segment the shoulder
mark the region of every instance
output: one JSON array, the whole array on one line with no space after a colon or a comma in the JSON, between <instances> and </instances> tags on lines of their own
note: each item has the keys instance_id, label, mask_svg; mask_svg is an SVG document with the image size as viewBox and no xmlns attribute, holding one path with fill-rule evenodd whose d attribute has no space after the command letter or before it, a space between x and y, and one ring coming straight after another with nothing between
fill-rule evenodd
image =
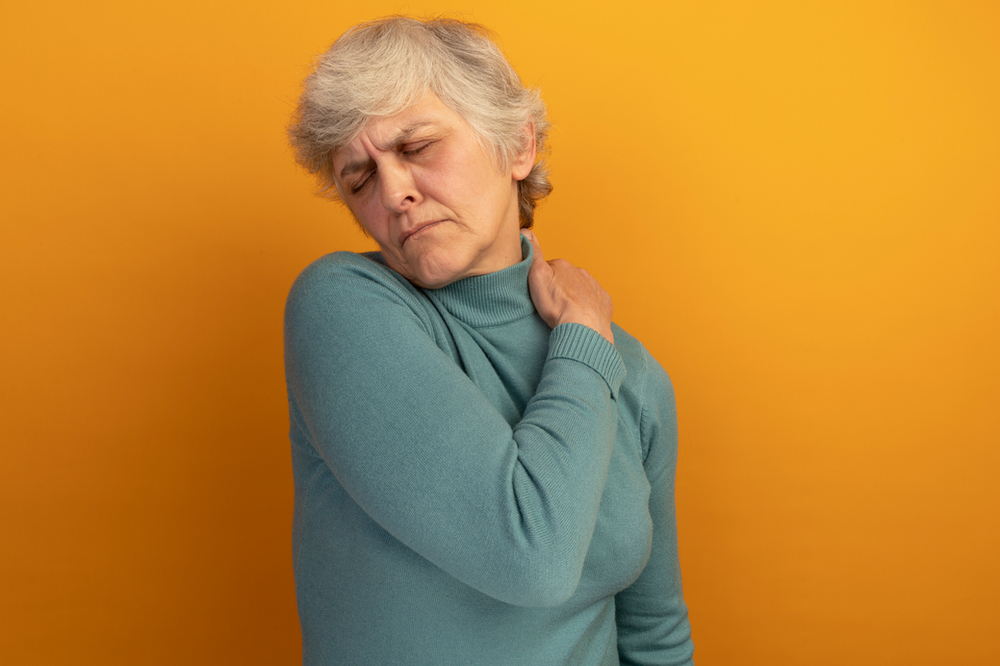
<instances>
[{"instance_id":1,"label":"shoulder","mask_svg":"<svg viewBox=\"0 0 1000 666\"><path fill-rule=\"evenodd\" d=\"M359 254L351 252L341 251L323 256L305 268L295 280L290 290L286 304L286 319L303 309L348 311L371 300L387 299L402 304L406 303L412 307L427 299L423 294L400 275L386 266L377 252Z\"/></svg>"},{"instance_id":2,"label":"shoulder","mask_svg":"<svg viewBox=\"0 0 1000 666\"><path fill-rule=\"evenodd\" d=\"M613 328L615 339L615 346L622 358L628 374L626 381L631 390L641 395L645 395L651 392L661 396L666 394L673 402L673 387L669 376L662 366L639 340L614 323Z\"/></svg>"},{"instance_id":3,"label":"shoulder","mask_svg":"<svg viewBox=\"0 0 1000 666\"><path fill-rule=\"evenodd\" d=\"M383 263L380 253L375 252L359 254L353 252L339 251L321 257L313 262L302 271L293 283L289 295L289 300L334 292L354 282L391 289L410 286L402 277L390 269Z\"/></svg>"},{"instance_id":4,"label":"shoulder","mask_svg":"<svg viewBox=\"0 0 1000 666\"><path fill-rule=\"evenodd\" d=\"M676 407L674 390L671 379L665 370L640 341L613 323L616 347L624 362L627 374L621 390L621 400L637 414L643 446L644 454L648 454L648 447L650 442L665 435L671 440L676 441Z\"/></svg>"},{"instance_id":5,"label":"shoulder","mask_svg":"<svg viewBox=\"0 0 1000 666\"><path fill-rule=\"evenodd\" d=\"M284 318L285 322L286 344L300 337L311 339L349 334L364 335L374 329L414 322L422 329L430 330L429 311L432 307L427 297L404 278L384 264L379 253L336 252L321 257L304 269L294 282L287 298Z\"/></svg>"}]
</instances>

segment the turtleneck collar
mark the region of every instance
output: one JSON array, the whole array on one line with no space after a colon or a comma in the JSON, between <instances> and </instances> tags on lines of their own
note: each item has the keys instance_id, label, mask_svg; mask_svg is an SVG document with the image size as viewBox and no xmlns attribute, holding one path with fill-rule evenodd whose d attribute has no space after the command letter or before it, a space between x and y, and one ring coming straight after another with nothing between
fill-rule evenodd
<instances>
[{"instance_id":1,"label":"turtleneck collar","mask_svg":"<svg viewBox=\"0 0 1000 666\"><path fill-rule=\"evenodd\" d=\"M507 324L533 314L535 310L528 289L527 278L533 257L532 247L525 237L521 235L522 260L517 264L493 273L465 278L437 289L421 291L456 317L472 327L483 327Z\"/></svg>"}]
</instances>

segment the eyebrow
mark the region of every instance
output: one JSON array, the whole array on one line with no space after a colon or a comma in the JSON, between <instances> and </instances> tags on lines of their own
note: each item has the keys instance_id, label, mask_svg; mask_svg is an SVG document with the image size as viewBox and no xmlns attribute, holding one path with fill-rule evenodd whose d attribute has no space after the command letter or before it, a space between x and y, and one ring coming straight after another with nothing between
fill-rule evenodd
<instances>
[{"instance_id":1,"label":"eyebrow","mask_svg":"<svg viewBox=\"0 0 1000 666\"><path fill-rule=\"evenodd\" d=\"M418 130L429 125L434 124L430 121L419 121L401 129L392 139L385 144L385 148L378 147L382 150L387 150L406 141ZM351 161L345 164L338 175L342 181L347 177L370 167L373 161L370 157L360 159Z\"/></svg>"}]
</instances>

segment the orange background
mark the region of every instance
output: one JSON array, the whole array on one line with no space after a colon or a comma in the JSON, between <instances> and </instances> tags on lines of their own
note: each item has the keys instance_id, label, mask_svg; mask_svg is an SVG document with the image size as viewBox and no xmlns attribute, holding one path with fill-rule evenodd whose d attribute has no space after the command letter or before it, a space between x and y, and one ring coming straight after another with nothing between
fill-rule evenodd
<instances>
[{"instance_id":1,"label":"orange background","mask_svg":"<svg viewBox=\"0 0 1000 666\"><path fill-rule=\"evenodd\" d=\"M678 496L682 561L699 665L1000 664L1000 343L1000 6L995 2L662 2L636 3L434 2L98 2L5 3L0 11L2 99L0 379L0 662L7 664L279 664L300 658L290 556L291 482L281 348L283 298L298 271L324 252L369 247L340 207L312 197L313 181L294 166L282 132L312 58L351 24L385 13L450 13L490 25L527 83L540 86L551 108L554 194L539 210L537 230L549 257L563 256L591 270L614 295L617 321L643 340L672 375L677 390L682 441Z\"/></svg>"}]
</instances>

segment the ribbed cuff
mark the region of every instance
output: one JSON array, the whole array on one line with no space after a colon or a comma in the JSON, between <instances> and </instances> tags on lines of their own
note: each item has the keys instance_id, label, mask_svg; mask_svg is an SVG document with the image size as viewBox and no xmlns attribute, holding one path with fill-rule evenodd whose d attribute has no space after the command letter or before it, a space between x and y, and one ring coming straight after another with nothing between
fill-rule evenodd
<instances>
[{"instance_id":1,"label":"ribbed cuff","mask_svg":"<svg viewBox=\"0 0 1000 666\"><path fill-rule=\"evenodd\" d=\"M618 391L626 375L625 366L616 348L597 331L581 324L569 323L557 326L550 335L547 359L562 358L574 360L587 365L599 373L609 386L613 397L617 398Z\"/></svg>"}]
</instances>

